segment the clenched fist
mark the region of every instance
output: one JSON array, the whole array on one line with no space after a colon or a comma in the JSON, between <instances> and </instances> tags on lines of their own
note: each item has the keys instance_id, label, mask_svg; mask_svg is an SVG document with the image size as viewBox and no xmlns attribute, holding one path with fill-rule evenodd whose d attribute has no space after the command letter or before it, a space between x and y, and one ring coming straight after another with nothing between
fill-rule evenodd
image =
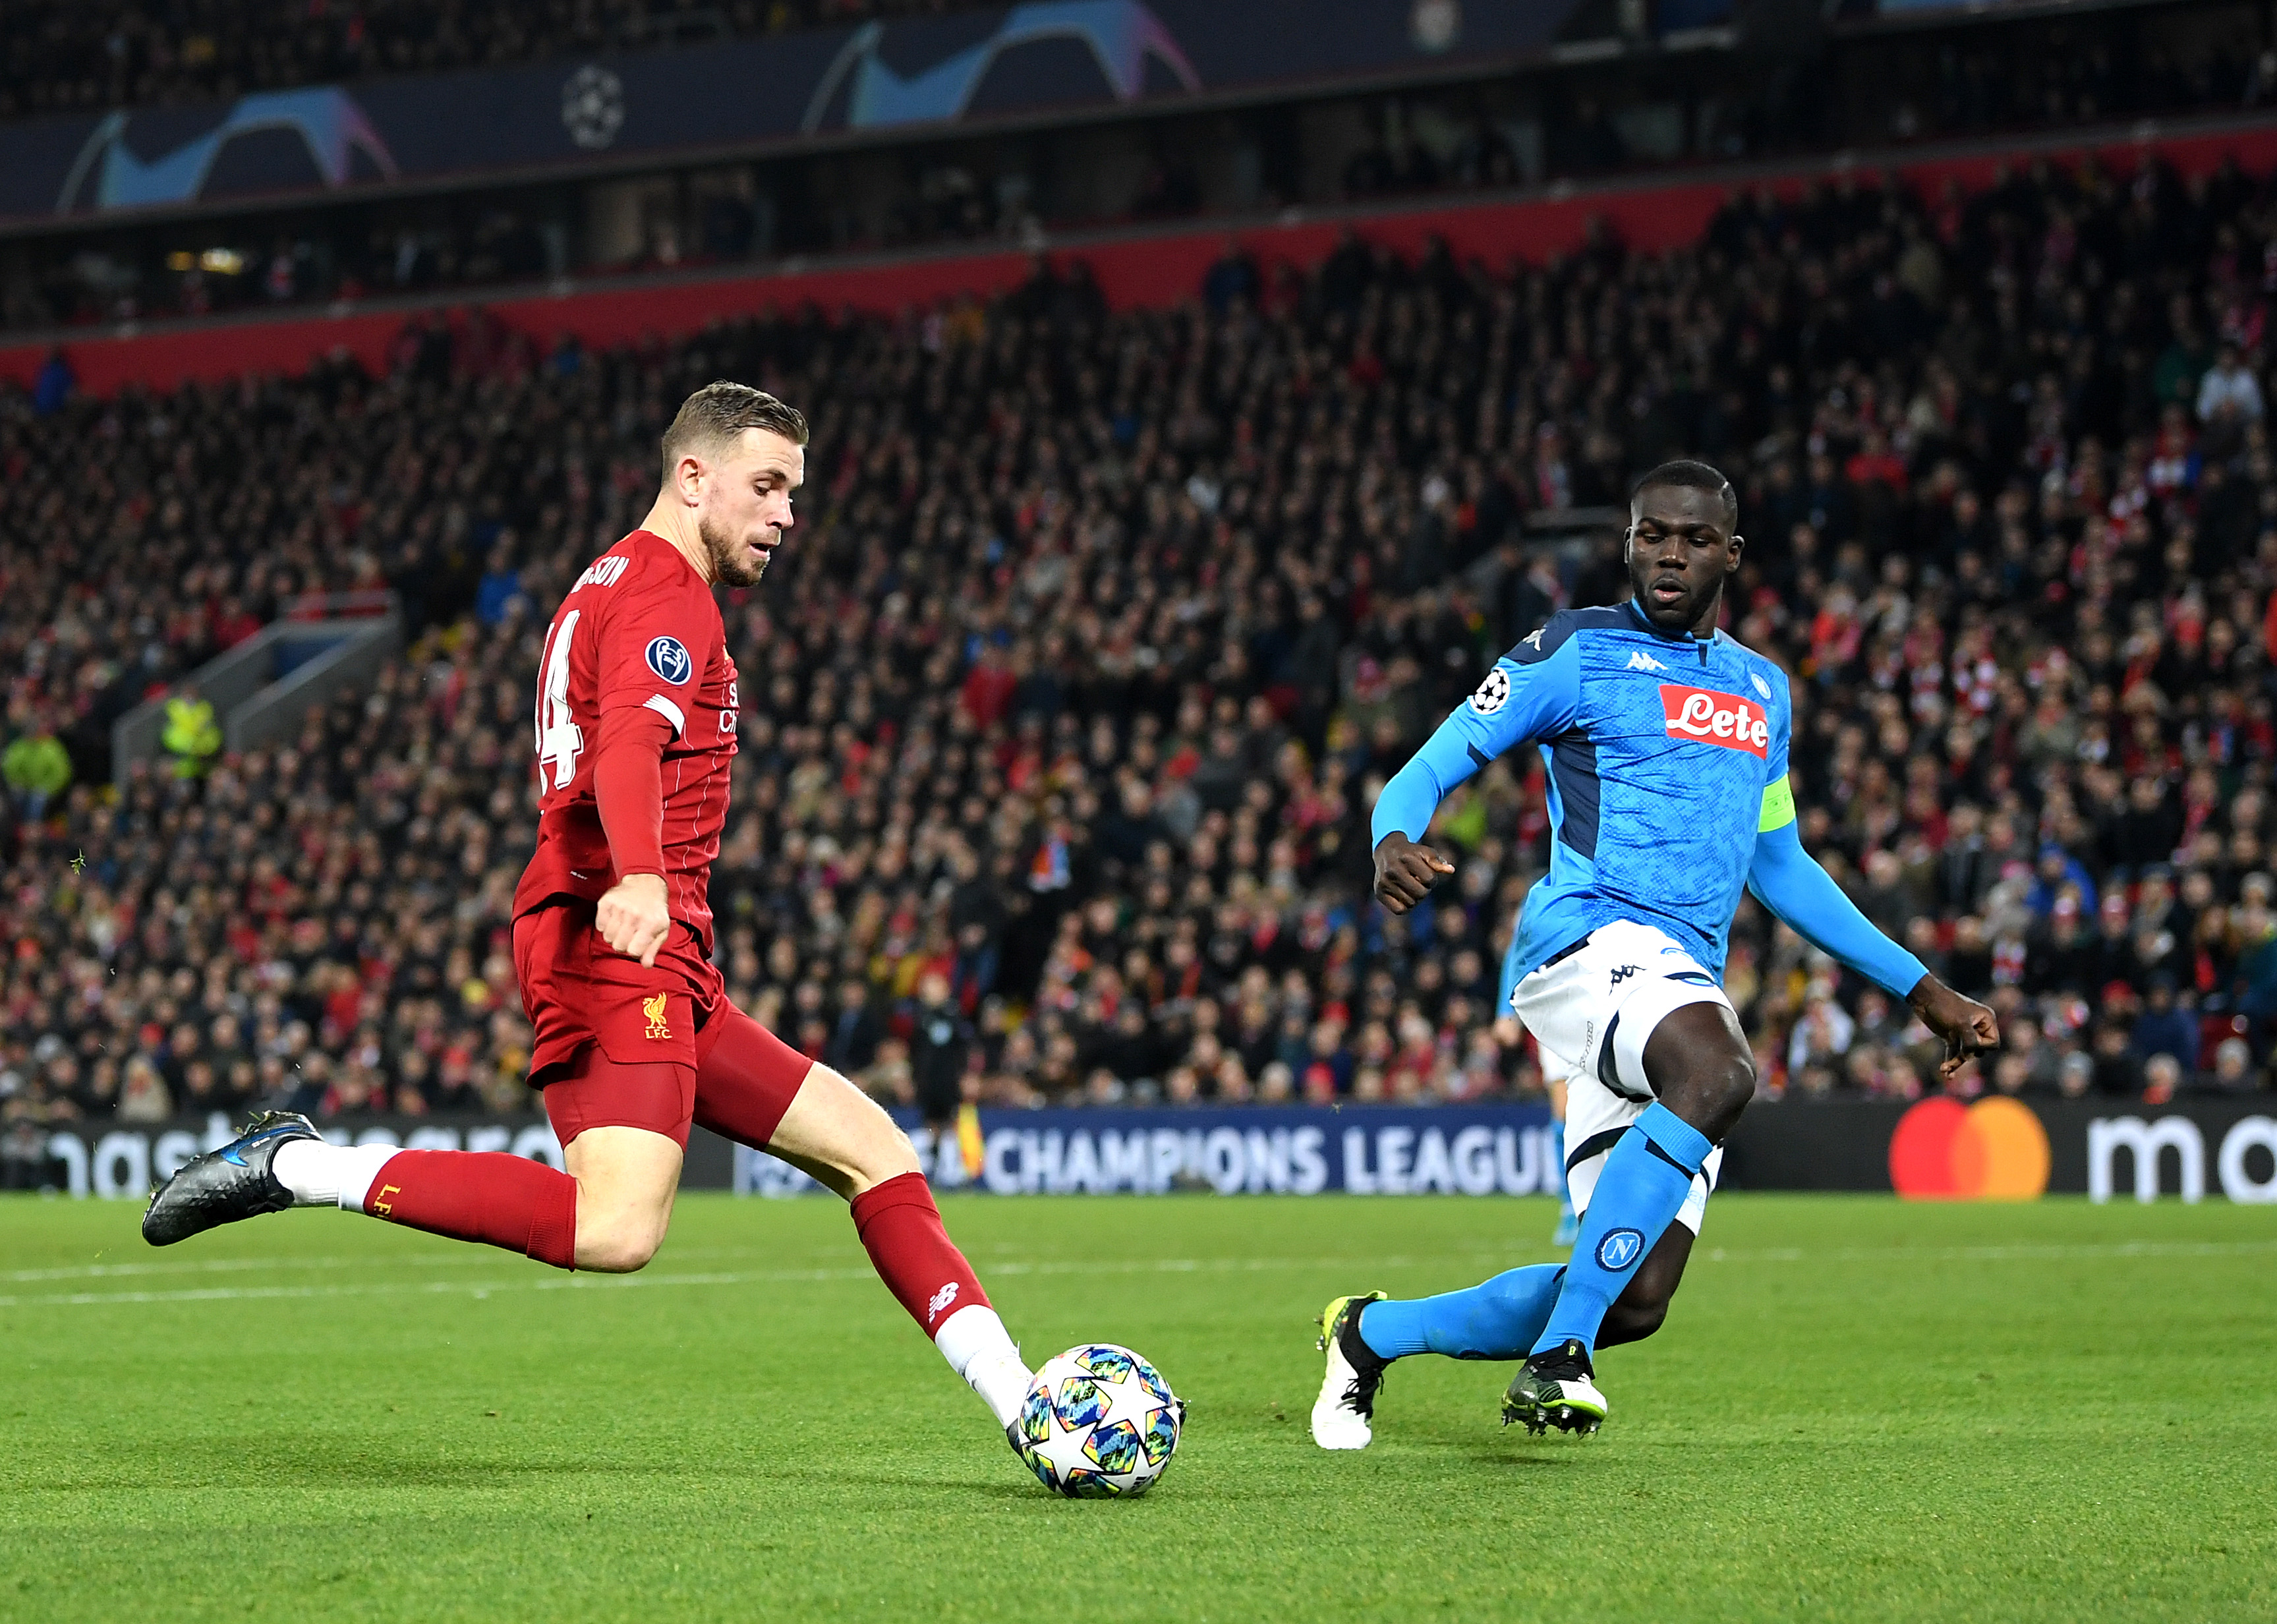
<instances>
[{"instance_id":1,"label":"clenched fist","mask_svg":"<svg viewBox=\"0 0 2277 1624\"><path fill-rule=\"evenodd\" d=\"M623 877L601 897L596 910L596 927L611 950L638 959L644 966L652 966L659 950L668 937L671 923L663 877L651 873L638 873Z\"/></svg>"},{"instance_id":2,"label":"clenched fist","mask_svg":"<svg viewBox=\"0 0 2277 1624\"><path fill-rule=\"evenodd\" d=\"M1996 1015L1989 1007L1962 995L1931 975L1925 975L1908 995L1908 1004L1923 1021L1946 1045L1947 1055L1938 1069L1940 1079L1950 1079L1971 1056L1993 1050L1999 1041Z\"/></svg>"},{"instance_id":3,"label":"clenched fist","mask_svg":"<svg viewBox=\"0 0 2277 1624\"><path fill-rule=\"evenodd\" d=\"M1404 834L1395 831L1386 835L1375 850L1375 896L1393 915L1405 914L1442 879L1455 873L1455 865L1433 850L1408 839Z\"/></svg>"}]
</instances>

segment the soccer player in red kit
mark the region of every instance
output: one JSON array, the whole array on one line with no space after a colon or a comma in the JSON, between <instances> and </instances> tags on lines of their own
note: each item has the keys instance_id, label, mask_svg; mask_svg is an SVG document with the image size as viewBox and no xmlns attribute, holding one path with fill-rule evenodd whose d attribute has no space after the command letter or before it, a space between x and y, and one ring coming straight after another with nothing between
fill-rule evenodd
<instances>
[{"instance_id":1,"label":"soccer player in red kit","mask_svg":"<svg viewBox=\"0 0 2277 1624\"><path fill-rule=\"evenodd\" d=\"M557 611L545 642L535 713L540 838L514 897L514 959L535 1036L530 1074L565 1151L567 1172L508 1154L331 1146L303 1116L266 1112L235 1142L187 1163L152 1198L142 1228L151 1244L167 1246L211 1226L293 1206L334 1205L432 1232L502 1247L563 1269L626 1272L644 1267L666 1232L691 1121L796 1165L849 1201L858 1236L887 1287L1009 1430L1030 1376L966 1260L948 1237L911 1144L880 1108L837 1072L794 1051L729 1002L714 964L707 886L725 823L740 697L713 588L756 585L792 521L792 493L803 482L807 426L801 414L759 390L720 381L689 397L663 438L663 485L645 523L587 567Z\"/></svg>"}]
</instances>

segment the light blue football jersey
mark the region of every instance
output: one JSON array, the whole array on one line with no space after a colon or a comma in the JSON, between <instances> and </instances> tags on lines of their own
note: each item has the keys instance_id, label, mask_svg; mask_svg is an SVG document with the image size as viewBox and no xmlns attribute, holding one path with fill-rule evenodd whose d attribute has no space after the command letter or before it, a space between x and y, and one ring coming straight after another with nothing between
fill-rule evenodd
<instances>
[{"instance_id":1,"label":"light blue football jersey","mask_svg":"<svg viewBox=\"0 0 2277 1624\"><path fill-rule=\"evenodd\" d=\"M1626 919L1658 926L1720 978L1730 926L1762 833L1793 820L1787 780L1792 710L1786 677L1779 667L1719 631L1709 639L1660 630L1632 604L1561 612L1502 657L1474 694L1448 718L1415 759L1433 780L1429 805L1387 793L1377 804L1375 840L1395 828L1420 840L1439 798L1473 771L1517 744L1536 742L1545 763L1553 843L1550 873L1529 891L1519 923L1515 972L1520 977L1610 921Z\"/></svg>"}]
</instances>

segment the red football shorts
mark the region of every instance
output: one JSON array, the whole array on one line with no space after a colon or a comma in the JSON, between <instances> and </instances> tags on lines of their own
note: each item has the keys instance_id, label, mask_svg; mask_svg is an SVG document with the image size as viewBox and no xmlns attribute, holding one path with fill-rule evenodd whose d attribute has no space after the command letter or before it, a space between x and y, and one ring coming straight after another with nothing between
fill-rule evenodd
<instances>
[{"instance_id":1,"label":"red football shorts","mask_svg":"<svg viewBox=\"0 0 2277 1624\"><path fill-rule=\"evenodd\" d=\"M514 958L524 1004L535 1033L529 1076L565 1147L586 1129L630 1125L666 1135L685 1147L693 1120L755 1148L767 1145L812 1064L728 1002L716 967L704 956L692 930L677 921L652 967L608 949L594 927L595 903L564 896L524 914L514 925Z\"/></svg>"}]
</instances>

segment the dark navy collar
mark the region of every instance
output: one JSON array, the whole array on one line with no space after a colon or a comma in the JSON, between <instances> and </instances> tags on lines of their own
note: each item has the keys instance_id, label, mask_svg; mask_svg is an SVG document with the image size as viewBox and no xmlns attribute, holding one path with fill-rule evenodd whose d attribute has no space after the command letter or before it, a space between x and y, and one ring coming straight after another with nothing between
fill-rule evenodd
<instances>
[{"instance_id":1,"label":"dark navy collar","mask_svg":"<svg viewBox=\"0 0 2277 1624\"><path fill-rule=\"evenodd\" d=\"M1688 630L1671 631L1661 627L1642 612L1634 596L1623 603L1623 607L1637 629L1649 633L1664 641L1705 644L1714 643L1720 633L1711 633L1708 637L1697 637Z\"/></svg>"}]
</instances>

